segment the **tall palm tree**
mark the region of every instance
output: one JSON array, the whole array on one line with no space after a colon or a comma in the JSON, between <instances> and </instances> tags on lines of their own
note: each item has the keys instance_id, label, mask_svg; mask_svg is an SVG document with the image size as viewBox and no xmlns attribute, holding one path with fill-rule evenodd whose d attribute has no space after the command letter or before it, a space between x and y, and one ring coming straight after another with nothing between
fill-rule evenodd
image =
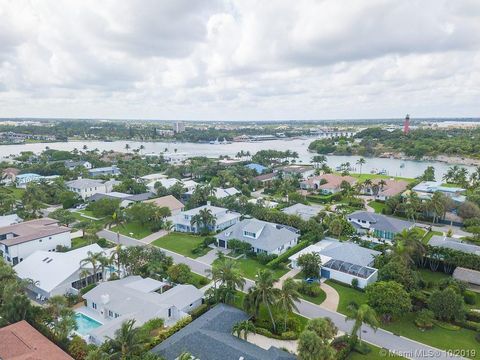
<instances>
[{"instance_id":1,"label":"tall palm tree","mask_svg":"<svg viewBox=\"0 0 480 360\"><path fill-rule=\"evenodd\" d=\"M120 208L117 208L113 214L111 218L108 223L108 227L110 228L114 226L116 231L117 237L117 244L120 244L120 228L124 226L126 222L126 215L124 211Z\"/></svg>"},{"instance_id":2,"label":"tall palm tree","mask_svg":"<svg viewBox=\"0 0 480 360\"><path fill-rule=\"evenodd\" d=\"M80 266L83 267L89 263L92 267L94 279L94 284L97 280L98 267L100 266L100 262L105 253L102 252L94 253L90 251L88 252L87 253L87 258L81 260L80 262Z\"/></svg>"},{"instance_id":3,"label":"tall palm tree","mask_svg":"<svg viewBox=\"0 0 480 360\"><path fill-rule=\"evenodd\" d=\"M135 323L134 318L123 322L120 328L116 330L114 338L107 338L109 348L111 349L111 354L110 359L117 360L128 360L144 352L148 343L148 339L139 327L134 327Z\"/></svg>"},{"instance_id":4,"label":"tall palm tree","mask_svg":"<svg viewBox=\"0 0 480 360\"><path fill-rule=\"evenodd\" d=\"M115 263L117 270L117 274L120 279L121 273L121 261L122 247L118 242L117 244L113 250L111 252L110 259L111 263Z\"/></svg>"},{"instance_id":5,"label":"tall palm tree","mask_svg":"<svg viewBox=\"0 0 480 360\"><path fill-rule=\"evenodd\" d=\"M200 210L197 214L192 217L191 222L191 224L192 228L195 224L198 228L199 229L203 229L201 230L207 232L209 231L209 227L214 227L216 222L216 217L213 215L211 210L207 208L205 208Z\"/></svg>"},{"instance_id":6,"label":"tall palm tree","mask_svg":"<svg viewBox=\"0 0 480 360\"><path fill-rule=\"evenodd\" d=\"M102 281L105 281L106 279L106 273L105 269L109 266L111 265L111 258L108 257L103 254L102 255L98 260L101 270L102 277Z\"/></svg>"},{"instance_id":7,"label":"tall palm tree","mask_svg":"<svg viewBox=\"0 0 480 360\"><path fill-rule=\"evenodd\" d=\"M233 334L240 338L243 333L243 339L247 341L248 335L249 333L253 333L256 334L256 328L254 324L250 321L249 320L245 320L237 323L233 326L232 331Z\"/></svg>"},{"instance_id":8,"label":"tall palm tree","mask_svg":"<svg viewBox=\"0 0 480 360\"><path fill-rule=\"evenodd\" d=\"M237 263L233 260L225 257L223 257L214 262L211 269L206 271L211 275L215 288L218 284L226 286L229 289L235 290L236 289L243 289L246 282L241 273Z\"/></svg>"},{"instance_id":9,"label":"tall palm tree","mask_svg":"<svg viewBox=\"0 0 480 360\"><path fill-rule=\"evenodd\" d=\"M280 308L284 311L284 331L287 331L287 323L288 315L294 310L298 311L296 304L300 299L300 295L297 289L297 285L294 279L288 278L283 282L281 290L278 297L278 304Z\"/></svg>"},{"instance_id":10,"label":"tall palm tree","mask_svg":"<svg viewBox=\"0 0 480 360\"><path fill-rule=\"evenodd\" d=\"M364 323L368 325L374 329L375 332L379 326L379 322L375 310L367 304L363 304L359 306L357 304L353 303L348 306L348 309L351 315L347 315L346 320L354 320L354 324L351 335L353 337L357 337L357 333L361 342L362 326Z\"/></svg>"},{"instance_id":11,"label":"tall palm tree","mask_svg":"<svg viewBox=\"0 0 480 360\"><path fill-rule=\"evenodd\" d=\"M381 190L383 190L384 186L387 184L385 180L383 179L381 179L378 184L379 185Z\"/></svg>"},{"instance_id":12,"label":"tall palm tree","mask_svg":"<svg viewBox=\"0 0 480 360\"><path fill-rule=\"evenodd\" d=\"M360 173L359 171L360 175L362 172L362 168L363 166L366 162L367 161L363 158L361 158L357 160L356 163L356 164L360 166Z\"/></svg>"},{"instance_id":13,"label":"tall palm tree","mask_svg":"<svg viewBox=\"0 0 480 360\"><path fill-rule=\"evenodd\" d=\"M446 211L444 195L440 192L436 191L432 196L431 199L427 202L429 211L432 213L433 221L434 224L438 218L439 219L445 212Z\"/></svg>"},{"instance_id":14,"label":"tall palm tree","mask_svg":"<svg viewBox=\"0 0 480 360\"><path fill-rule=\"evenodd\" d=\"M91 274L89 270L87 269L82 269L80 272L79 276L80 278L81 279L85 280L85 284L88 285L89 285L88 282L88 278Z\"/></svg>"},{"instance_id":15,"label":"tall palm tree","mask_svg":"<svg viewBox=\"0 0 480 360\"><path fill-rule=\"evenodd\" d=\"M277 303L279 296L280 290L275 288L274 283L278 280L274 278L273 272L267 269L263 269L258 271L256 280L255 285L252 289L247 295L246 303L244 303L244 307L250 307L250 305L253 305L254 313L258 315L259 309L262 304L266 306L269 316L271 320L274 332L276 329L276 324L273 315L272 311L272 307ZM246 305L250 302L249 306Z\"/></svg>"},{"instance_id":16,"label":"tall palm tree","mask_svg":"<svg viewBox=\"0 0 480 360\"><path fill-rule=\"evenodd\" d=\"M413 229L409 230L405 229L401 232L396 234L395 239L393 250L396 255L405 261L414 262L414 259L420 259L425 255L426 250L417 231Z\"/></svg>"}]
</instances>

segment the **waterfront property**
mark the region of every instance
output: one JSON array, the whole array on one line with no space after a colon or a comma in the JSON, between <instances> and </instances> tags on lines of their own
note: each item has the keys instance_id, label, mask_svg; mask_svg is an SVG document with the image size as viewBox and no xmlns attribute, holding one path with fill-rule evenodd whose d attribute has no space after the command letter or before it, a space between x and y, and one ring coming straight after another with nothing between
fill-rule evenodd
<instances>
[{"instance_id":1,"label":"waterfront property","mask_svg":"<svg viewBox=\"0 0 480 360\"><path fill-rule=\"evenodd\" d=\"M243 311L234 307L224 304L219 304L162 342L151 351L168 360L177 360L181 354L185 352L192 354L192 359L225 360L236 360L240 359L251 360L295 360L295 356L273 346L266 350L233 335L232 330L233 326L242 321L248 320L251 317Z\"/></svg>"},{"instance_id":2,"label":"waterfront property","mask_svg":"<svg viewBox=\"0 0 480 360\"><path fill-rule=\"evenodd\" d=\"M465 195L466 189L458 187L443 186L441 182L433 181L424 181L413 187L412 191L416 192L420 199L425 200L430 199L435 192L440 192L446 196L450 198L457 204L462 204L467 200Z\"/></svg>"},{"instance_id":3,"label":"waterfront property","mask_svg":"<svg viewBox=\"0 0 480 360\"><path fill-rule=\"evenodd\" d=\"M44 176L38 174L32 173L24 173L26 174L22 174L16 175L15 179L15 183L17 188L26 188L27 184L31 183L32 182L46 181L50 181L54 180L59 177L58 175Z\"/></svg>"},{"instance_id":4,"label":"waterfront property","mask_svg":"<svg viewBox=\"0 0 480 360\"><path fill-rule=\"evenodd\" d=\"M67 189L77 194L85 200L97 193L108 193L112 192L114 186L121 183L118 181L112 180L106 181L94 179L83 178L79 178L79 179L66 182Z\"/></svg>"},{"instance_id":5,"label":"waterfront property","mask_svg":"<svg viewBox=\"0 0 480 360\"><path fill-rule=\"evenodd\" d=\"M257 174L261 174L264 173L267 169L268 168L260 164L255 163L251 163L244 166L252 170L254 170Z\"/></svg>"},{"instance_id":6,"label":"waterfront property","mask_svg":"<svg viewBox=\"0 0 480 360\"><path fill-rule=\"evenodd\" d=\"M289 215L294 215L298 216L304 220L307 221L312 218L316 216L323 208L324 207L317 207L301 204L299 203L282 209L282 212Z\"/></svg>"},{"instance_id":7,"label":"waterfront property","mask_svg":"<svg viewBox=\"0 0 480 360\"><path fill-rule=\"evenodd\" d=\"M89 172L89 176L95 177L96 176L111 176L120 175L121 173L120 169L117 166L113 165L112 166L96 168L89 169L88 174Z\"/></svg>"},{"instance_id":8,"label":"waterfront property","mask_svg":"<svg viewBox=\"0 0 480 360\"><path fill-rule=\"evenodd\" d=\"M297 244L300 234L298 230L292 227L263 221L255 219L245 219L216 235L218 246L227 249L229 241L234 239L246 242L250 244L253 252L258 253L277 254L281 254L291 247Z\"/></svg>"},{"instance_id":9,"label":"waterfront property","mask_svg":"<svg viewBox=\"0 0 480 360\"><path fill-rule=\"evenodd\" d=\"M410 221L404 220L389 216L363 211L356 211L347 216L348 221L354 226L358 233L372 235L383 240L393 240L396 234L404 230L408 230L414 227L414 223Z\"/></svg>"},{"instance_id":10,"label":"waterfront property","mask_svg":"<svg viewBox=\"0 0 480 360\"><path fill-rule=\"evenodd\" d=\"M303 179L306 179L314 174L315 170L313 166L309 165L287 165L289 166L284 166L276 169L274 170L278 173L282 173L284 177L296 177L298 176Z\"/></svg>"},{"instance_id":11,"label":"waterfront property","mask_svg":"<svg viewBox=\"0 0 480 360\"><path fill-rule=\"evenodd\" d=\"M32 282L28 287L36 300L47 299L54 295L77 294L79 290L83 288L87 285L108 276L108 274L102 274L100 267L97 269L97 273L93 275L93 266L89 263L81 264L81 262L89 256L89 252L94 254L105 252L97 243L62 253L60 252L37 251L32 254L23 261L14 267L19 279L32 280ZM88 277L81 273L83 269L89 272Z\"/></svg>"},{"instance_id":12,"label":"waterfront property","mask_svg":"<svg viewBox=\"0 0 480 360\"><path fill-rule=\"evenodd\" d=\"M327 279L332 279L350 285L353 279L358 280L358 285L361 289L377 280L378 272L373 266L375 257L381 254L380 252L362 247L360 245L350 242L344 242L331 238L327 238L315 244L308 246L297 253L289 257L291 267L295 269L299 268L298 261L299 257L304 254L313 253L319 254L322 261L320 277Z\"/></svg>"},{"instance_id":13,"label":"waterfront property","mask_svg":"<svg viewBox=\"0 0 480 360\"><path fill-rule=\"evenodd\" d=\"M109 337L114 337L114 333L126 320L135 319L135 326L140 326L151 319L158 318L164 319L166 327L172 325L202 304L204 294L193 285L177 285L173 287L167 283L148 278L143 278L139 276L130 276L123 279L99 283L97 286L83 295L86 302L86 306L77 310L81 315L91 318L94 322L84 318L77 320L84 324L83 329L87 328L83 334L86 340L99 345Z\"/></svg>"},{"instance_id":14,"label":"waterfront property","mask_svg":"<svg viewBox=\"0 0 480 360\"><path fill-rule=\"evenodd\" d=\"M61 349L27 322L23 320L4 327L0 329L0 359L5 360L33 360L37 359L60 360L74 360L70 356Z\"/></svg>"},{"instance_id":15,"label":"waterfront property","mask_svg":"<svg viewBox=\"0 0 480 360\"><path fill-rule=\"evenodd\" d=\"M454 250L460 251L471 254L478 255L480 256L480 246L472 244L467 243L459 239L445 236L441 235L433 235L427 244L434 247L441 247Z\"/></svg>"},{"instance_id":16,"label":"waterfront property","mask_svg":"<svg viewBox=\"0 0 480 360\"><path fill-rule=\"evenodd\" d=\"M385 201L392 197L403 193L407 188L408 182L402 180L388 179L371 179L371 185L365 185L362 187L362 191L365 195L369 195L374 196L376 200Z\"/></svg>"},{"instance_id":17,"label":"waterfront property","mask_svg":"<svg viewBox=\"0 0 480 360\"><path fill-rule=\"evenodd\" d=\"M228 210L229 209L214 206L208 205L201 206L190 210L180 212L179 214L175 215L170 218L173 224L175 231L182 232L188 232L197 233L201 231L204 224L192 223L192 219L203 210L209 211L214 218L214 222L207 224L205 224L209 231L217 231L225 229L235 224L240 220L241 214Z\"/></svg>"},{"instance_id":18,"label":"waterfront property","mask_svg":"<svg viewBox=\"0 0 480 360\"><path fill-rule=\"evenodd\" d=\"M55 251L57 246L71 247L71 236L69 227L60 226L57 220L46 218L41 218L7 226L0 228L0 254L8 264L15 265L21 262L30 255L38 250L42 250L50 252Z\"/></svg>"},{"instance_id":19,"label":"waterfront property","mask_svg":"<svg viewBox=\"0 0 480 360\"><path fill-rule=\"evenodd\" d=\"M174 215L178 215L180 212L184 210L184 204L171 195L169 195L158 198L151 199L144 201L148 203L152 203L155 205L159 207L165 207L169 208L170 211L172 216Z\"/></svg>"},{"instance_id":20,"label":"waterfront property","mask_svg":"<svg viewBox=\"0 0 480 360\"><path fill-rule=\"evenodd\" d=\"M349 185L353 186L357 181L354 177L348 176L344 176L333 174L322 174L324 175L316 176L312 177L305 180L300 183L300 188L303 190L308 190L313 191L317 190L323 194L333 194L337 193L341 191L341 184L346 181Z\"/></svg>"}]
</instances>

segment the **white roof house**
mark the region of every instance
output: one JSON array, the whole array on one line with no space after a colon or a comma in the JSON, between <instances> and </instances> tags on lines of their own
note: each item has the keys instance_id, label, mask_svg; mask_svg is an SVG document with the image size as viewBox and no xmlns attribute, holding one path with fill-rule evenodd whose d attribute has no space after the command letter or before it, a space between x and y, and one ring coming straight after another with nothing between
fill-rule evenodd
<instances>
[{"instance_id":1,"label":"white roof house","mask_svg":"<svg viewBox=\"0 0 480 360\"><path fill-rule=\"evenodd\" d=\"M19 223L23 221L17 214L12 214L10 215L6 215L0 216L0 227L8 226L11 225Z\"/></svg>"},{"instance_id":2,"label":"white roof house","mask_svg":"<svg viewBox=\"0 0 480 360\"><path fill-rule=\"evenodd\" d=\"M231 188L214 188L214 196L218 199L227 198L225 197L234 196L240 194L241 192L234 187L229 187Z\"/></svg>"},{"instance_id":3,"label":"white roof house","mask_svg":"<svg viewBox=\"0 0 480 360\"><path fill-rule=\"evenodd\" d=\"M282 210L283 213L290 215L296 215L300 217L304 220L306 221L313 217L314 217L321 211L323 207L314 207L298 203L293 205L292 205L283 209Z\"/></svg>"},{"instance_id":4,"label":"white roof house","mask_svg":"<svg viewBox=\"0 0 480 360\"><path fill-rule=\"evenodd\" d=\"M263 198L252 198L254 199L249 199L248 202L257 205L261 205L267 208L274 208L278 206L279 205L278 202L267 200Z\"/></svg>"},{"instance_id":5,"label":"white roof house","mask_svg":"<svg viewBox=\"0 0 480 360\"><path fill-rule=\"evenodd\" d=\"M83 287L80 280L80 273L82 268L80 264L83 259L87 258L89 252L96 253L105 252L98 244L93 244L66 252L59 252L37 251L25 259L25 260L14 267L18 277L22 279L31 279L35 283L30 288L35 294L39 294L47 298L54 295L63 295L67 293L76 293L76 291ZM83 268L92 269L87 263Z\"/></svg>"},{"instance_id":6,"label":"white roof house","mask_svg":"<svg viewBox=\"0 0 480 360\"><path fill-rule=\"evenodd\" d=\"M100 283L94 288L82 296L86 301L86 306L76 311L96 321L98 326L87 331L86 340L98 344L103 343L107 337L113 337L115 332L123 322L129 319L136 319L135 325L140 326L149 320L156 318L163 318L166 325L172 325L197 307L202 304L203 293L192 285L177 285L169 289L163 290L169 284L149 278L143 278L139 276L130 276L122 279Z\"/></svg>"},{"instance_id":7,"label":"white roof house","mask_svg":"<svg viewBox=\"0 0 480 360\"><path fill-rule=\"evenodd\" d=\"M176 231L183 232L191 232L195 233L200 231L198 224L191 224L192 218L202 210L206 209L210 211L215 218L215 224L207 227L212 231L216 231L224 229L235 224L240 220L241 214L228 210L229 209L209 205L205 205L187 211L183 211L169 218L171 220Z\"/></svg>"},{"instance_id":8,"label":"white roof house","mask_svg":"<svg viewBox=\"0 0 480 360\"><path fill-rule=\"evenodd\" d=\"M84 199L86 199L97 193L108 193L112 192L114 186L120 184L120 182L115 180L104 181L96 179L81 178L79 179L66 182L66 185L69 190L76 193Z\"/></svg>"},{"instance_id":9,"label":"white roof house","mask_svg":"<svg viewBox=\"0 0 480 360\"><path fill-rule=\"evenodd\" d=\"M139 180L145 183L149 183L153 181L157 181L161 179L167 178L167 175L160 173L153 173L155 174L150 174L140 177Z\"/></svg>"}]
</instances>

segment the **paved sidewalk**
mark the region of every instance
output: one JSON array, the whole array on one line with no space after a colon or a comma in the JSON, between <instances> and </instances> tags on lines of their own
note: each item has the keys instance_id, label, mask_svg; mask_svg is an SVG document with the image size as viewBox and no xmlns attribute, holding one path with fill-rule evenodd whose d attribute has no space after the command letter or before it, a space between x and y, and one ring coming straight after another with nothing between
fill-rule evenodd
<instances>
[{"instance_id":1,"label":"paved sidewalk","mask_svg":"<svg viewBox=\"0 0 480 360\"><path fill-rule=\"evenodd\" d=\"M318 306L320 306L331 311L336 311L338 307L339 301L339 295L337 291L332 287L328 284L322 283L321 286L322 290L326 293L326 298L323 303L322 303Z\"/></svg>"},{"instance_id":2,"label":"paved sidewalk","mask_svg":"<svg viewBox=\"0 0 480 360\"><path fill-rule=\"evenodd\" d=\"M209 265L212 265L213 263L217 258L217 254L218 250L216 249L212 249L206 254L200 257L196 258L196 260Z\"/></svg>"},{"instance_id":3,"label":"paved sidewalk","mask_svg":"<svg viewBox=\"0 0 480 360\"><path fill-rule=\"evenodd\" d=\"M153 233L139 240L142 242L149 244L154 241L168 234L169 232L165 230L160 230L160 231Z\"/></svg>"},{"instance_id":4,"label":"paved sidewalk","mask_svg":"<svg viewBox=\"0 0 480 360\"><path fill-rule=\"evenodd\" d=\"M293 278L302 270L300 269L292 269L281 277L278 282L277 281L274 285L274 287L281 289L279 288L282 288L283 282L288 278Z\"/></svg>"}]
</instances>

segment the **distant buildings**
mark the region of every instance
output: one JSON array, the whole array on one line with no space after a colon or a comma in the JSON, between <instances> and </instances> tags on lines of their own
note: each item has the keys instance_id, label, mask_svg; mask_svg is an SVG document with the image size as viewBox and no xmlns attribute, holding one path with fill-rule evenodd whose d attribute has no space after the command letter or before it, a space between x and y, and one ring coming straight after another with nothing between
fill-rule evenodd
<instances>
[{"instance_id":1,"label":"distant buildings","mask_svg":"<svg viewBox=\"0 0 480 360\"><path fill-rule=\"evenodd\" d=\"M176 133L180 133L185 132L185 124L182 122L174 122L172 128L175 134Z\"/></svg>"},{"instance_id":2,"label":"distant buildings","mask_svg":"<svg viewBox=\"0 0 480 360\"><path fill-rule=\"evenodd\" d=\"M73 170L78 167L82 167L88 170L91 169L92 169L92 165L90 162L82 160L76 161L70 160L68 160L64 162L64 166L69 170Z\"/></svg>"},{"instance_id":3,"label":"distant buildings","mask_svg":"<svg viewBox=\"0 0 480 360\"><path fill-rule=\"evenodd\" d=\"M171 217L170 220L172 221L175 231L197 233L201 231L203 224L196 223L192 224L192 219L195 215L199 214L201 210L208 210L213 216L216 222L207 224L208 231L217 231L225 229L235 224L240 220L241 214L227 210L229 209L208 205L198 207L187 211L183 211L178 214Z\"/></svg>"},{"instance_id":4,"label":"distant buildings","mask_svg":"<svg viewBox=\"0 0 480 360\"><path fill-rule=\"evenodd\" d=\"M375 257L381 254L381 252L365 248L351 242L344 242L331 238L327 238L298 252L289 258L292 268L296 269L299 268L298 263L298 259L303 255L309 253L316 253L320 255L322 263L320 277L327 279L333 279L349 285L351 285L353 279L357 279L359 288L362 288L376 281L378 276L378 271L373 266Z\"/></svg>"},{"instance_id":5,"label":"distant buildings","mask_svg":"<svg viewBox=\"0 0 480 360\"><path fill-rule=\"evenodd\" d=\"M0 228L0 254L7 263L14 265L19 263L36 251L43 250L50 252L55 251L57 246L71 247L71 239L70 228L59 225L57 220L46 218L41 218L7 226Z\"/></svg>"},{"instance_id":6,"label":"distant buildings","mask_svg":"<svg viewBox=\"0 0 480 360\"><path fill-rule=\"evenodd\" d=\"M16 323L0 328L0 359L5 360L40 360L44 359L53 360L74 360L71 357L37 330L24 320Z\"/></svg>"},{"instance_id":7,"label":"distant buildings","mask_svg":"<svg viewBox=\"0 0 480 360\"><path fill-rule=\"evenodd\" d=\"M98 193L108 193L112 192L114 186L120 184L120 181L112 180L106 181L94 179L83 179L82 178L66 182L67 189L77 194L85 200Z\"/></svg>"},{"instance_id":8,"label":"distant buildings","mask_svg":"<svg viewBox=\"0 0 480 360\"><path fill-rule=\"evenodd\" d=\"M0 141L2 142L13 143L23 143L29 140L55 141L56 137L53 135L41 135L27 134L11 132L1 132L0 135Z\"/></svg>"},{"instance_id":9,"label":"distant buildings","mask_svg":"<svg viewBox=\"0 0 480 360\"><path fill-rule=\"evenodd\" d=\"M413 187L412 191L416 192L420 199L427 200L431 198L435 192L440 192L446 196L452 199L457 205L466 202L465 189L458 187L444 186L441 182L431 181L424 181Z\"/></svg>"},{"instance_id":10,"label":"distant buildings","mask_svg":"<svg viewBox=\"0 0 480 360\"><path fill-rule=\"evenodd\" d=\"M282 212L289 215L294 215L298 216L304 220L307 221L312 218L316 216L320 211L323 207L317 207L301 204L295 204L288 207L282 209Z\"/></svg>"},{"instance_id":11,"label":"distant buildings","mask_svg":"<svg viewBox=\"0 0 480 360\"><path fill-rule=\"evenodd\" d=\"M47 176L43 176L38 174L32 173L24 173L26 174L22 174L16 175L15 179L16 187L21 188L26 188L27 185L31 182L47 181L51 181L59 177L58 175Z\"/></svg>"},{"instance_id":12,"label":"distant buildings","mask_svg":"<svg viewBox=\"0 0 480 360\"><path fill-rule=\"evenodd\" d=\"M113 176L118 175L122 172L120 170L117 166L114 165L107 167L93 168L88 171L89 175L90 176L94 177L99 176Z\"/></svg>"},{"instance_id":13,"label":"distant buildings","mask_svg":"<svg viewBox=\"0 0 480 360\"><path fill-rule=\"evenodd\" d=\"M347 216L348 221L355 227L358 233L364 234L368 233L378 238L385 240L393 240L396 235L404 230L408 230L414 227L414 223L413 222L392 217L365 211L356 211Z\"/></svg>"},{"instance_id":14,"label":"distant buildings","mask_svg":"<svg viewBox=\"0 0 480 360\"><path fill-rule=\"evenodd\" d=\"M298 230L292 227L263 221L255 219L245 219L216 235L218 247L228 248L228 242L233 239L247 242L252 246L252 251L256 253L281 254L291 247L297 244L300 235Z\"/></svg>"},{"instance_id":15,"label":"distant buildings","mask_svg":"<svg viewBox=\"0 0 480 360\"><path fill-rule=\"evenodd\" d=\"M341 185L345 180L351 187L358 181L354 177L348 176L344 176L333 174L323 174L323 175L311 177L299 183L302 190L317 190L321 193L326 195L331 194L337 193L341 191Z\"/></svg>"},{"instance_id":16,"label":"distant buildings","mask_svg":"<svg viewBox=\"0 0 480 360\"><path fill-rule=\"evenodd\" d=\"M203 303L203 293L192 285L177 285L173 287L168 283L155 280L151 278L143 278L139 276L130 276L119 280L102 282L82 296L86 302L86 306L77 310L77 316L81 322L86 321L94 324L87 329L81 329L80 334L90 342L100 345L109 337L114 337L116 330L120 328L123 322L130 319L135 319L135 326L140 326L153 318L163 318L166 326L171 326Z\"/></svg>"},{"instance_id":17,"label":"distant buildings","mask_svg":"<svg viewBox=\"0 0 480 360\"><path fill-rule=\"evenodd\" d=\"M165 207L169 208L170 211L172 216L177 215L182 211L184 210L184 204L171 195L161 197L148 200L144 202L151 203L152 203L159 207Z\"/></svg>"}]
</instances>

